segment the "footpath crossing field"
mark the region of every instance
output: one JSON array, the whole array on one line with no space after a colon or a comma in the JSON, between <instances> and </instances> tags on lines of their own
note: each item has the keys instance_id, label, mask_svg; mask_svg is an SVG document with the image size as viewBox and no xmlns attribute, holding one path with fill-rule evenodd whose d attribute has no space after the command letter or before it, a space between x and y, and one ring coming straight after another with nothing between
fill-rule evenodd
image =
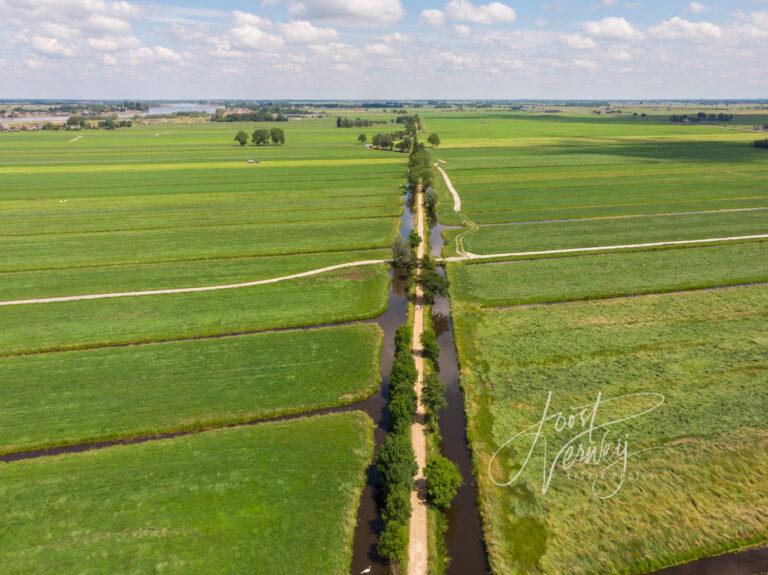
<instances>
[{"instance_id":1,"label":"footpath crossing field","mask_svg":"<svg viewBox=\"0 0 768 575\"><path fill-rule=\"evenodd\" d=\"M231 290L8 306L0 306L0 385L7 400L1 408L0 455L175 432L196 432L189 436L3 464L2 490L9 499L7 515L13 526L5 535L1 563L18 572L99 572L118 563L135 572L151 569L174 573L230 571L341 573L349 566L356 508L372 456L372 422L361 412L269 423L268 418L354 404L379 390L382 331L376 324L349 323L378 316L386 309L389 278L386 263L331 271L285 282ZM233 142L234 133L275 124L163 124L108 131L85 130L77 140L64 131L0 134L0 301L209 286L265 280L351 262L386 259L401 219L403 155L373 153L356 144L354 131L337 129L332 117L285 123L286 145L243 148ZM257 425L217 431L211 429L264 420Z\"/></svg>"},{"instance_id":2,"label":"footpath crossing field","mask_svg":"<svg viewBox=\"0 0 768 575\"><path fill-rule=\"evenodd\" d=\"M481 260L448 263L456 335L488 550L494 574L639 573L768 541L768 487L763 470L768 462L768 332L766 241L740 241L670 248L570 254L486 262ZM453 200L438 172L435 179L440 198L440 224L479 225L442 230L447 240L443 256L457 255L457 236L467 253L484 254L768 234L768 155L749 146L755 136L743 130L753 117L743 118L732 128L672 125L664 116L645 120L576 114L531 116L522 113L436 112L425 121L440 134L445 146L433 153L461 196L461 214L452 212ZM549 413L571 414L602 399L595 423L609 425L608 441L628 437L628 471L580 461L557 465L546 488L542 485L555 455L569 440L580 446L582 425L557 430L546 426L547 456L540 441L524 464L532 439L509 441L540 420L549 396Z\"/></svg>"}]
</instances>

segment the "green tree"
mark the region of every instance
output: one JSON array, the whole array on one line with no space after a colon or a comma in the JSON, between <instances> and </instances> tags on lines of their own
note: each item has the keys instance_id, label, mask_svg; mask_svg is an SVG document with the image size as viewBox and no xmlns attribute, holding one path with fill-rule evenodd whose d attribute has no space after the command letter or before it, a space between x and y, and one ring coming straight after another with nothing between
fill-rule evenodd
<instances>
[{"instance_id":1,"label":"green tree","mask_svg":"<svg viewBox=\"0 0 768 575\"><path fill-rule=\"evenodd\" d=\"M428 143L435 147L439 146L441 142L441 140L438 134L437 133L433 133L427 138Z\"/></svg>"},{"instance_id":2,"label":"green tree","mask_svg":"<svg viewBox=\"0 0 768 575\"><path fill-rule=\"evenodd\" d=\"M440 348L437 342L435 334L433 331L428 329L422 332L421 341L424 352L424 356L434 362L439 361Z\"/></svg>"},{"instance_id":3,"label":"green tree","mask_svg":"<svg viewBox=\"0 0 768 575\"><path fill-rule=\"evenodd\" d=\"M358 136L357 140L361 145L366 143L367 142L367 138L366 134L362 133Z\"/></svg>"},{"instance_id":4,"label":"green tree","mask_svg":"<svg viewBox=\"0 0 768 575\"><path fill-rule=\"evenodd\" d=\"M410 489L414 477L418 469L410 439L410 435L406 433L393 433L388 435L382 444L377 459L376 467L380 486L387 497L394 486L399 484L406 486Z\"/></svg>"},{"instance_id":5,"label":"green tree","mask_svg":"<svg viewBox=\"0 0 768 575\"><path fill-rule=\"evenodd\" d=\"M455 496L458 489L462 483L461 475L456 465L452 461L438 454L429 459L425 469L426 487L427 500L433 505L442 509L447 509Z\"/></svg>"},{"instance_id":6,"label":"green tree","mask_svg":"<svg viewBox=\"0 0 768 575\"><path fill-rule=\"evenodd\" d=\"M267 129L258 129L253 132L252 137L252 142L256 145L265 145L269 143L270 134Z\"/></svg>"},{"instance_id":7,"label":"green tree","mask_svg":"<svg viewBox=\"0 0 768 575\"><path fill-rule=\"evenodd\" d=\"M412 229L408 237L408 241L412 249L415 249L421 244L422 240L418 233L415 229Z\"/></svg>"},{"instance_id":8,"label":"green tree","mask_svg":"<svg viewBox=\"0 0 768 575\"><path fill-rule=\"evenodd\" d=\"M416 281L422 289L424 296L428 301L432 301L437 297L444 297L448 295L448 289L449 285L448 281L444 276L440 274L436 268L433 260L426 255L422 260L421 265L422 269Z\"/></svg>"},{"instance_id":9,"label":"green tree","mask_svg":"<svg viewBox=\"0 0 768 575\"><path fill-rule=\"evenodd\" d=\"M415 254L413 252L408 242L398 236L392 244L392 256L391 265L395 268L410 271L415 268L417 263Z\"/></svg>"},{"instance_id":10,"label":"green tree","mask_svg":"<svg viewBox=\"0 0 768 575\"><path fill-rule=\"evenodd\" d=\"M236 135L234 139L234 140L242 146L245 146L248 142L248 134L244 130L240 130Z\"/></svg>"},{"instance_id":11,"label":"green tree","mask_svg":"<svg viewBox=\"0 0 768 575\"><path fill-rule=\"evenodd\" d=\"M270 136L271 140L274 144L281 145L285 143L285 133L283 129L279 128L272 128L270 131Z\"/></svg>"},{"instance_id":12,"label":"green tree","mask_svg":"<svg viewBox=\"0 0 768 575\"><path fill-rule=\"evenodd\" d=\"M406 563L408 551L409 531L409 527L408 523L392 522L387 522L382 530L378 545L378 550L380 554L391 562L397 564L402 567Z\"/></svg>"},{"instance_id":13,"label":"green tree","mask_svg":"<svg viewBox=\"0 0 768 575\"><path fill-rule=\"evenodd\" d=\"M422 404L427 408L427 422L431 429L436 429L440 411L447 407L447 401L445 397L445 388L443 383L437 374L432 373L425 376L422 391Z\"/></svg>"}]
</instances>

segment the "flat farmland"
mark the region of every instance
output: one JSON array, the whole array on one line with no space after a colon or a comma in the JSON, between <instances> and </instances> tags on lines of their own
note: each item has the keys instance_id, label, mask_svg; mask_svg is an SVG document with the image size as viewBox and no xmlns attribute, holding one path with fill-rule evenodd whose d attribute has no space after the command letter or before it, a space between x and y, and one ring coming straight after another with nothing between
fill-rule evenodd
<instances>
[{"instance_id":1,"label":"flat farmland","mask_svg":"<svg viewBox=\"0 0 768 575\"><path fill-rule=\"evenodd\" d=\"M459 307L457 321L464 387L470 407L470 434L474 448L491 559L496 573L638 573L766 540L768 505L764 468L768 463L768 399L766 287L745 287L722 291L665 295L501 311ZM510 486L498 487L514 476L524 457L528 444L503 449L492 464L491 457L506 442L541 418L548 392L552 392L552 411L593 404L599 391L604 399L651 393L663 394L665 401L657 410L610 430L630 438L632 452L648 450L630 458L626 482L613 497L600 501L593 496L592 486L601 469L581 462L565 471L558 466L547 493L542 494L542 468L580 428L560 435L547 430L549 460L538 445L522 476ZM601 407L598 425L649 408L648 401L641 398L629 403Z\"/></svg>"},{"instance_id":2,"label":"flat farmland","mask_svg":"<svg viewBox=\"0 0 768 575\"><path fill-rule=\"evenodd\" d=\"M659 249L643 249L452 262L447 265L472 449L492 570L499 574L581 574L640 573L768 541L768 491L763 472L768 435L768 363L766 241L742 241ZM445 230L443 255L524 252L766 234L768 228L768 156L751 147L744 120L729 128L671 125L664 116L642 121L626 117L602 118L577 114L533 117L520 113L472 113L452 115L437 113L427 120L430 129L440 132L444 145L433 153L462 198L462 213L454 213L452 199L438 172L439 222L463 227ZM577 458L565 462L554 459L566 445L600 445L604 429L610 439L626 438L627 471ZM552 429L548 422L538 444L519 434L553 413L573 414L596 403L600 401L595 423L608 426L579 439L586 424Z\"/></svg>"},{"instance_id":3,"label":"flat farmland","mask_svg":"<svg viewBox=\"0 0 768 575\"><path fill-rule=\"evenodd\" d=\"M274 423L268 419L349 405L367 398L379 390L382 331L377 325L357 322L385 312L389 277L385 262L235 289L1 306L0 385L6 398L0 434L0 454L22 454L26 451L188 431L188 436L7 464L0 491L15 500L0 554L3 567L20 572L102 572L118 564L129 570L198 573L232 571L341 573L348 570L357 505L372 456L372 420L359 412ZM358 261L386 260L403 212L402 178L405 156L370 152L357 144L354 131L336 129L331 118L281 124L158 124L111 131L13 133L0 135L0 301L206 287L267 280ZM232 141L236 131L283 127L286 145L241 147ZM245 421L259 425L219 430Z\"/></svg>"},{"instance_id":4,"label":"flat farmland","mask_svg":"<svg viewBox=\"0 0 768 575\"><path fill-rule=\"evenodd\" d=\"M348 571L356 505L364 482L364 471L372 456L372 425L365 415L353 413L213 432L137 445L123 446L80 454L20 462L4 466L0 488L6 500L0 557L7 573L101 573L114 571L116 564L125 572L209 573L213 572L318 573L333 575Z\"/></svg>"},{"instance_id":5,"label":"flat farmland","mask_svg":"<svg viewBox=\"0 0 768 575\"><path fill-rule=\"evenodd\" d=\"M114 438L203 429L356 402L372 394L379 386L378 363L382 332L376 325L353 325L313 330L310 334L302 330L259 334L210 340L197 340L20 356L0 360L6 401L0 409L0 453L52 447L86 441L102 441Z\"/></svg>"}]
</instances>

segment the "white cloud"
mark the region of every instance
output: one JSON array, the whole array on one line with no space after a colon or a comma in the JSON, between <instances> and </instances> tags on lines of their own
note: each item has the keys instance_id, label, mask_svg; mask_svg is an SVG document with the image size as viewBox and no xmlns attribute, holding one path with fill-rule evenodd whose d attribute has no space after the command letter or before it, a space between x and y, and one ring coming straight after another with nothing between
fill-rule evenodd
<instances>
[{"instance_id":1,"label":"white cloud","mask_svg":"<svg viewBox=\"0 0 768 575\"><path fill-rule=\"evenodd\" d=\"M617 0L602 0L601 4L605 7L611 7L617 4Z\"/></svg>"},{"instance_id":2,"label":"white cloud","mask_svg":"<svg viewBox=\"0 0 768 575\"><path fill-rule=\"evenodd\" d=\"M232 14L234 18L236 26L252 26L263 29L267 29L272 28L272 22L268 19L266 19L254 14L235 10Z\"/></svg>"},{"instance_id":3,"label":"white cloud","mask_svg":"<svg viewBox=\"0 0 768 575\"><path fill-rule=\"evenodd\" d=\"M459 37L466 38L471 35L471 29L469 26L462 24L452 26L455 32Z\"/></svg>"},{"instance_id":4,"label":"white cloud","mask_svg":"<svg viewBox=\"0 0 768 575\"><path fill-rule=\"evenodd\" d=\"M700 2L696 1L692 1L689 5L690 11L696 14L700 14L708 10L707 6L706 6Z\"/></svg>"},{"instance_id":5,"label":"white cloud","mask_svg":"<svg viewBox=\"0 0 768 575\"><path fill-rule=\"evenodd\" d=\"M111 55L107 54L106 54L102 56L101 61L104 65L110 66L114 66L118 64L118 62L119 62L117 58Z\"/></svg>"},{"instance_id":6,"label":"white cloud","mask_svg":"<svg viewBox=\"0 0 768 575\"><path fill-rule=\"evenodd\" d=\"M598 65L594 61L587 59L574 59L573 64L577 67L584 70L591 71L595 71L598 69Z\"/></svg>"},{"instance_id":7,"label":"white cloud","mask_svg":"<svg viewBox=\"0 0 768 575\"><path fill-rule=\"evenodd\" d=\"M256 26L250 25L241 25L230 30L230 35L234 41L235 45L241 48L269 51L279 47L284 44L283 38L265 32Z\"/></svg>"},{"instance_id":8,"label":"white cloud","mask_svg":"<svg viewBox=\"0 0 768 575\"><path fill-rule=\"evenodd\" d=\"M181 62L182 58L180 55L171 49L161 46L155 46L152 50L154 59L159 62L174 63Z\"/></svg>"},{"instance_id":9,"label":"white cloud","mask_svg":"<svg viewBox=\"0 0 768 575\"><path fill-rule=\"evenodd\" d=\"M445 11L450 18L454 20L465 21L488 25L497 23L514 22L517 18L517 14L515 10L507 5L499 2L493 2L483 5L476 5L468 0L450 0L446 6Z\"/></svg>"},{"instance_id":10,"label":"white cloud","mask_svg":"<svg viewBox=\"0 0 768 575\"><path fill-rule=\"evenodd\" d=\"M431 26L439 26L444 24L446 19L445 14L441 10L435 9L428 9L422 11L420 15L420 21L424 24Z\"/></svg>"},{"instance_id":11,"label":"white cloud","mask_svg":"<svg viewBox=\"0 0 768 575\"><path fill-rule=\"evenodd\" d=\"M75 51L72 46L62 43L58 38L38 36L34 36L29 39L29 43L34 49L40 53L48 55L68 57L73 56Z\"/></svg>"},{"instance_id":12,"label":"white cloud","mask_svg":"<svg viewBox=\"0 0 768 575\"><path fill-rule=\"evenodd\" d=\"M624 50L620 50L612 54L612 59L618 61L624 62L632 60L632 57L630 53Z\"/></svg>"},{"instance_id":13,"label":"white cloud","mask_svg":"<svg viewBox=\"0 0 768 575\"><path fill-rule=\"evenodd\" d=\"M109 32L129 32L132 26L126 21L118 18L96 15L91 15L86 22L86 27L92 30L95 30Z\"/></svg>"},{"instance_id":14,"label":"white cloud","mask_svg":"<svg viewBox=\"0 0 768 575\"><path fill-rule=\"evenodd\" d=\"M335 29L326 27L316 27L309 22L304 20L293 20L289 22L278 24L278 29L285 40L291 43L307 44L310 43L320 43L338 38L338 33Z\"/></svg>"},{"instance_id":15,"label":"white cloud","mask_svg":"<svg viewBox=\"0 0 768 575\"><path fill-rule=\"evenodd\" d=\"M398 32L378 37L384 42L387 43L392 43L401 44L408 43L412 40L408 35Z\"/></svg>"},{"instance_id":16,"label":"white cloud","mask_svg":"<svg viewBox=\"0 0 768 575\"><path fill-rule=\"evenodd\" d=\"M104 36L106 37L94 38L88 38L87 43L93 50L108 52L128 48L134 48L140 46L141 42L135 36Z\"/></svg>"},{"instance_id":17,"label":"white cloud","mask_svg":"<svg viewBox=\"0 0 768 575\"><path fill-rule=\"evenodd\" d=\"M381 43L376 43L374 44L370 44L365 46L366 53L377 55L388 56L394 55L394 50L390 47L385 44Z\"/></svg>"},{"instance_id":18,"label":"white cloud","mask_svg":"<svg viewBox=\"0 0 768 575\"><path fill-rule=\"evenodd\" d=\"M580 50L587 49L592 49L597 47L596 42L591 38L576 34L562 35L560 38L561 43L571 48Z\"/></svg>"},{"instance_id":19,"label":"white cloud","mask_svg":"<svg viewBox=\"0 0 768 575\"><path fill-rule=\"evenodd\" d=\"M650 28L649 32L656 37L666 39L695 39L712 38L717 39L722 37L722 31L720 27L709 22L693 22L678 17L674 17L659 24Z\"/></svg>"},{"instance_id":20,"label":"white cloud","mask_svg":"<svg viewBox=\"0 0 768 575\"><path fill-rule=\"evenodd\" d=\"M113 2L109 5L109 11L114 15L125 18L134 18L138 16L142 13L142 9L138 6L124 1L119 1Z\"/></svg>"},{"instance_id":21,"label":"white cloud","mask_svg":"<svg viewBox=\"0 0 768 575\"><path fill-rule=\"evenodd\" d=\"M397 22L403 17L404 13L400 0L308 0L296 2L291 5L291 14L309 19L334 21L345 25L376 26L389 25Z\"/></svg>"},{"instance_id":22,"label":"white cloud","mask_svg":"<svg viewBox=\"0 0 768 575\"><path fill-rule=\"evenodd\" d=\"M583 24L585 31L592 36L617 40L630 40L642 38L642 34L624 18L616 17L606 17L599 21L590 21Z\"/></svg>"}]
</instances>

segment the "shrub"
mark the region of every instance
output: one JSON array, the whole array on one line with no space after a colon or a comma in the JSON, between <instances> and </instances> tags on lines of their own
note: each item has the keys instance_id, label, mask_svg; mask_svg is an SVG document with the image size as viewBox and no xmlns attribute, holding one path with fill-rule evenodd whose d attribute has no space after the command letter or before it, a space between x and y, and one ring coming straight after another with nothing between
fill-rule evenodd
<instances>
[{"instance_id":1,"label":"shrub","mask_svg":"<svg viewBox=\"0 0 768 575\"><path fill-rule=\"evenodd\" d=\"M377 460L377 467L379 483L386 497L398 484L405 486L410 490L413 478L418 469L411 443L409 434L394 433L388 435L382 444Z\"/></svg>"},{"instance_id":2,"label":"shrub","mask_svg":"<svg viewBox=\"0 0 768 575\"><path fill-rule=\"evenodd\" d=\"M401 390L392 397L389 403L388 408L389 422L391 430L395 433L406 433L413 421L417 406L417 397L415 392L412 388L410 393L406 390Z\"/></svg>"},{"instance_id":3,"label":"shrub","mask_svg":"<svg viewBox=\"0 0 768 575\"><path fill-rule=\"evenodd\" d=\"M408 241L412 249L416 249L421 243L422 239L416 230L411 230L411 231L408 237Z\"/></svg>"},{"instance_id":4,"label":"shrub","mask_svg":"<svg viewBox=\"0 0 768 575\"><path fill-rule=\"evenodd\" d=\"M408 523L412 512L411 503L411 491L407 486L399 485L394 486L387 498L386 504L382 512L382 517L385 522L391 522Z\"/></svg>"},{"instance_id":5,"label":"shrub","mask_svg":"<svg viewBox=\"0 0 768 575\"><path fill-rule=\"evenodd\" d=\"M409 528L408 523L388 522L384 526L379 540L378 549L379 553L393 563L400 564L402 567L406 563L408 552Z\"/></svg>"},{"instance_id":6,"label":"shrub","mask_svg":"<svg viewBox=\"0 0 768 575\"><path fill-rule=\"evenodd\" d=\"M440 348L436 338L435 333L431 330L425 330L421 335L421 341L423 348L425 357L436 363L439 359L440 353Z\"/></svg>"},{"instance_id":7,"label":"shrub","mask_svg":"<svg viewBox=\"0 0 768 575\"><path fill-rule=\"evenodd\" d=\"M451 461L441 455L435 455L429 460L425 469L426 485L426 490L428 501L433 505L442 509L447 509L455 496L458 489L462 483L462 479L459 471L456 465Z\"/></svg>"},{"instance_id":8,"label":"shrub","mask_svg":"<svg viewBox=\"0 0 768 575\"><path fill-rule=\"evenodd\" d=\"M427 410L427 422L433 430L436 426L439 413L447 406L447 401L445 397L445 388L443 383L437 375L433 373L425 376L422 391L422 403Z\"/></svg>"},{"instance_id":9,"label":"shrub","mask_svg":"<svg viewBox=\"0 0 768 575\"><path fill-rule=\"evenodd\" d=\"M392 244L392 256L391 263L392 267L405 270L409 272L417 266L417 259L410 246L409 243L400 237L397 237Z\"/></svg>"},{"instance_id":10,"label":"shrub","mask_svg":"<svg viewBox=\"0 0 768 575\"><path fill-rule=\"evenodd\" d=\"M395 353L399 353L403 351L410 351L412 340L412 333L409 325L405 324L398 327L395 334Z\"/></svg>"}]
</instances>

